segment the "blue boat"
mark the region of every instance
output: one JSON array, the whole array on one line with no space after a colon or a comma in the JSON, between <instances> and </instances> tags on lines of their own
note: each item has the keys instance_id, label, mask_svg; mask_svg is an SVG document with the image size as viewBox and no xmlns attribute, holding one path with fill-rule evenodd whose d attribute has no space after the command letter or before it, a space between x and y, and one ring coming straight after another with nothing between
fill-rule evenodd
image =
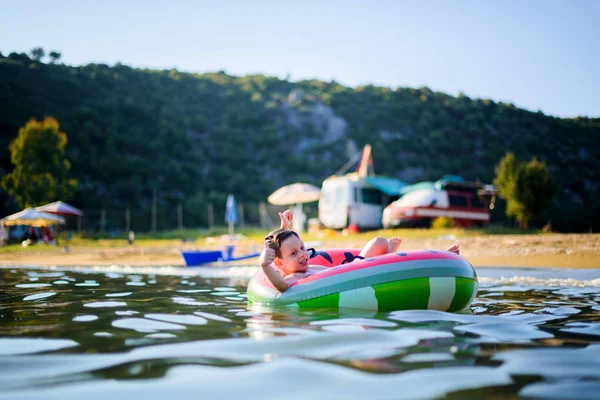
<instances>
[{"instance_id":1,"label":"blue boat","mask_svg":"<svg viewBox=\"0 0 600 400\"><path fill-rule=\"evenodd\" d=\"M215 250L195 251L185 251L181 250L181 253L187 267L201 266L202 265L218 262L232 262L257 257L261 254L256 252L236 257L233 256L234 246L227 246L224 251Z\"/></svg>"}]
</instances>

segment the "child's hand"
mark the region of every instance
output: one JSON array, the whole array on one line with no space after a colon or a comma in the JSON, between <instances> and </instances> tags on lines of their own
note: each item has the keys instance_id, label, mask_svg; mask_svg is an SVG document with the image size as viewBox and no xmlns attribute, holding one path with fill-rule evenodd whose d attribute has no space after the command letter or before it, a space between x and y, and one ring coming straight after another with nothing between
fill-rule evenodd
<instances>
[{"instance_id":1,"label":"child's hand","mask_svg":"<svg viewBox=\"0 0 600 400\"><path fill-rule=\"evenodd\" d=\"M279 213L279 214L281 221L281 229L289 229L293 216L290 208L282 213Z\"/></svg>"},{"instance_id":2,"label":"child's hand","mask_svg":"<svg viewBox=\"0 0 600 400\"><path fill-rule=\"evenodd\" d=\"M270 246L270 241L266 240L265 241L265 246L259 258L259 263L262 268L266 267L269 265L274 261L275 257L275 250L271 247Z\"/></svg>"}]
</instances>

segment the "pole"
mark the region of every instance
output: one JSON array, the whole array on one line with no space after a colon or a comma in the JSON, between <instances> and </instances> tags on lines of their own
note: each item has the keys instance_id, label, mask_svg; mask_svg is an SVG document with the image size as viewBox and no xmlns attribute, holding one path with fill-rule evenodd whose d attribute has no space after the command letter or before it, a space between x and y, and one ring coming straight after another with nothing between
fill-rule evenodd
<instances>
[{"instance_id":1,"label":"pole","mask_svg":"<svg viewBox=\"0 0 600 400\"><path fill-rule=\"evenodd\" d=\"M178 228L179 230L183 230L183 222L182 209L182 205L180 204L178 204L177 209L177 214Z\"/></svg>"},{"instance_id":2,"label":"pole","mask_svg":"<svg viewBox=\"0 0 600 400\"><path fill-rule=\"evenodd\" d=\"M152 229L151 229L153 233L156 233L157 227L157 191L154 187L153 191L152 212Z\"/></svg>"},{"instance_id":3,"label":"pole","mask_svg":"<svg viewBox=\"0 0 600 400\"><path fill-rule=\"evenodd\" d=\"M130 210L128 207L125 211L125 219L126 223L125 232L129 232L131 229L130 214Z\"/></svg>"},{"instance_id":4,"label":"pole","mask_svg":"<svg viewBox=\"0 0 600 400\"><path fill-rule=\"evenodd\" d=\"M105 216L105 209L101 209L100 226L100 230L103 235L105 232L105 223L106 225Z\"/></svg>"},{"instance_id":5,"label":"pole","mask_svg":"<svg viewBox=\"0 0 600 400\"><path fill-rule=\"evenodd\" d=\"M214 227L214 215L213 204L211 203L212 204L208 204L208 222L209 228L211 231Z\"/></svg>"},{"instance_id":6,"label":"pole","mask_svg":"<svg viewBox=\"0 0 600 400\"><path fill-rule=\"evenodd\" d=\"M239 202L237 208L238 208L238 212L239 218L240 227L243 228L245 227L244 212L244 210L243 203Z\"/></svg>"}]
</instances>

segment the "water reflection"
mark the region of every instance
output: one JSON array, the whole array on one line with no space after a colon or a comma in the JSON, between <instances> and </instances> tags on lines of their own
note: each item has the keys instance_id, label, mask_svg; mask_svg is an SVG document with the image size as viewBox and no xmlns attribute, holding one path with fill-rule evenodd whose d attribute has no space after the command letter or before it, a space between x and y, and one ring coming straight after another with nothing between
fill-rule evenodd
<instances>
[{"instance_id":1,"label":"water reflection","mask_svg":"<svg viewBox=\"0 0 600 400\"><path fill-rule=\"evenodd\" d=\"M4 390L0 398L48 398L114 397L118 399L134 396L133 391L143 390L150 397L181 396L233 397L265 399L264 387L300 398L369 398L496 397L585 398L596 396L600 375L600 271L574 272L572 277L555 271L512 271L516 276L507 276L494 271L483 272L479 294L468 311L453 314L435 311L417 310L383 313L346 309L304 309L248 307L244 289L253 270L231 269L231 276L223 269L163 273L112 267L110 271L45 270L0 268L0 382Z\"/></svg>"}]
</instances>

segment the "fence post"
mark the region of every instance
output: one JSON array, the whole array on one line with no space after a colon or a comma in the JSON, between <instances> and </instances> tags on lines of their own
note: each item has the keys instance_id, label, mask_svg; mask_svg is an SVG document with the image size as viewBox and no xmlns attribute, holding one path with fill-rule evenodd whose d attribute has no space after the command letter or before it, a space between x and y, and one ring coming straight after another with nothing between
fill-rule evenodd
<instances>
[{"instance_id":1,"label":"fence post","mask_svg":"<svg viewBox=\"0 0 600 400\"><path fill-rule=\"evenodd\" d=\"M260 202L259 205L259 214L260 224L261 228L266 229L268 228L266 227L270 227L274 224L273 223L267 211L266 205L264 202Z\"/></svg>"},{"instance_id":2,"label":"fence post","mask_svg":"<svg viewBox=\"0 0 600 400\"><path fill-rule=\"evenodd\" d=\"M243 203L239 202L241 203L238 203L238 207L239 223L241 228L245 228L245 224L244 211Z\"/></svg>"},{"instance_id":3,"label":"fence post","mask_svg":"<svg viewBox=\"0 0 600 400\"><path fill-rule=\"evenodd\" d=\"M208 222L209 228L211 231L214 227L214 213L213 204L211 203L212 204L208 204Z\"/></svg>"},{"instance_id":4,"label":"fence post","mask_svg":"<svg viewBox=\"0 0 600 400\"><path fill-rule=\"evenodd\" d=\"M152 214L152 225L151 229L152 233L156 233L157 227L157 190L153 188Z\"/></svg>"},{"instance_id":5,"label":"fence post","mask_svg":"<svg viewBox=\"0 0 600 400\"><path fill-rule=\"evenodd\" d=\"M100 231L103 235L105 232L105 226L106 222L105 209L101 209L100 226Z\"/></svg>"},{"instance_id":6,"label":"fence post","mask_svg":"<svg viewBox=\"0 0 600 400\"><path fill-rule=\"evenodd\" d=\"M184 229L183 226L182 206L181 204L180 204L178 204L177 209L177 225L179 230L181 231Z\"/></svg>"},{"instance_id":7,"label":"fence post","mask_svg":"<svg viewBox=\"0 0 600 400\"><path fill-rule=\"evenodd\" d=\"M126 220L125 232L129 232L131 229L131 223L130 210L128 207L125 211L125 222Z\"/></svg>"}]
</instances>

